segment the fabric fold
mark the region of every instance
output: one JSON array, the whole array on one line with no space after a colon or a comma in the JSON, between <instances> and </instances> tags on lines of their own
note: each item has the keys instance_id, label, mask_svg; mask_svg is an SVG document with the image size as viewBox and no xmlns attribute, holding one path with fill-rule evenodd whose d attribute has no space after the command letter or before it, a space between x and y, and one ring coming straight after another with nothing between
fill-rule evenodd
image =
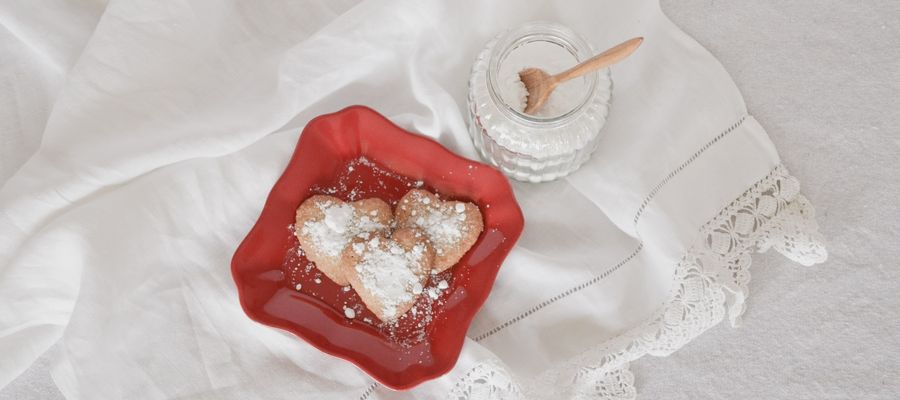
<instances>
[{"instance_id":1,"label":"fabric fold","mask_svg":"<svg viewBox=\"0 0 900 400\"><path fill-rule=\"evenodd\" d=\"M218 399L315 397L324 399L485 398L634 397L635 389L627 363L644 355L668 355L726 316L726 303L735 322L744 306L750 249L773 248L804 264L822 261L826 253L816 233L812 209L783 169L765 131L748 115L735 84L713 56L668 21L655 0L620 2L609 0L558 4L536 1L410 3L392 0L275 2L260 5L206 0L183 3L141 1L109 3L83 51L74 58L75 38L61 46L59 60L79 60L60 82L39 150L0 189L0 382L4 386L50 346L55 346L54 379L68 398ZM599 49L632 36L645 35L645 44L631 59L613 68L614 100L598 151L584 168L563 180L542 185L514 184L516 195L525 213L526 231L502 268L491 295L473 323L456 369L407 392L388 391L349 363L324 354L291 335L251 322L241 310L229 269L230 256L257 217L270 188L286 164L302 127L310 118L360 102L407 128L433 138L463 156L476 157L465 126L466 84L471 63L483 44L501 30L535 19L551 19L572 27Z\"/></svg>"}]
</instances>

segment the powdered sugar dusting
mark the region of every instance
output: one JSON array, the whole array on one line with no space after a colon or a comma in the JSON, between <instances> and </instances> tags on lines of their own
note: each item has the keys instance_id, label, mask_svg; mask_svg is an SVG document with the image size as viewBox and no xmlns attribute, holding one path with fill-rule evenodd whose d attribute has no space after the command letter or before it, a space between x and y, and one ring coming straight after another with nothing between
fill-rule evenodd
<instances>
[{"instance_id":1,"label":"powdered sugar dusting","mask_svg":"<svg viewBox=\"0 0 900 400\"><path fill-rule=\"evenodd\" d=\"M408 251L396 243L392 242L385 247L381 246L377 237L367 241L365 248L356 253L362 256L359 263L355 267L364 286L381 304L383 314L390 320L396 319L401 312L400 305L415 300L414 288L418 285L421 289L422 257L426 247L421 244L416 244Z\"/></svg>"},{"instance_id":2,"label":"powdered sugar dusting","mask_svg":"<svg viewBox=\"0 0 900 400\"><path fill-rule=\"evenodd\" d=\"M324 219L305 222L302 228L303 235L309 235L315 246L329 256L337 258L354 236L385 229L385 225L373 219L368 215L359 215L355 208L349 204L328 201L317 206L324 213Z\"/></svg>"},{"instance_id":3,"label":"powdered sugar dusting","mask_svg":"<svg viewBox=\"0 0 900 400\"><path fill-rule=\"evenodd\" d=\"M463 232L467 230L465 209L464 205L460 203L453 204L449 203L433 202L430 198L415 191L412 197L413 202L417 202L422 204L428 206L424 212L418 213L417 217L413 221L415 226L425 231L435 247L438 254L442 254L446 248L456 245L463 235Z\"/></svg>"}]
</instances>

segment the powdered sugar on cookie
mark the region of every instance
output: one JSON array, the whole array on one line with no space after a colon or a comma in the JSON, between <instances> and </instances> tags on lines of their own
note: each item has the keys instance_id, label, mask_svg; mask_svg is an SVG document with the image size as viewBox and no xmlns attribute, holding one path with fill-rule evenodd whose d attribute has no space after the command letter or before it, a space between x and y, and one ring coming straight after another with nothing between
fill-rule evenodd
<instances>
[{"instance_id":1,"label":"powdered sugar on cookie","mask_svg":"<svg viewBox=\"0 0 900 400\"><path fill-rule=\"evenodd\" d=\"M298 207L295 220L295 233L306 257L316 265L320 271L337 284L345 286L348 282L342 272L342 253L353 238L387 231L393 219L391 208L389 204L379 199L366 199L348 203L332 196L316 195L309 198Z\"/></svg>"},{"instance_id":2,"label":"powdered sugar on cookie","mask_svg":"<svg viewBox=\"0 0 900 400\"><path fill-rule=\"evenodd\" d=\"M461 212L448 212L452 208L448 205L433 203L430 196L423 194L423 191L411 191L411 196L404 197L400 202L404 204L419 203L428 207L413 210L415 218L413 219L415 226L425 231L434 244L439 255L443 253L443 249L449 245L456 243L463 236L463 231L467 228L465 224L466 215ZM464 206L458 202L460 207L464 210Z\"/></svg>"},{"instance_id":3,"label":"powdered sugar on cookie","mask_svg":"<svg viewBox=\"0 0 900 400\"><path fill-rule=\"evenodd\" d=\"M366 215L358 216L355 208L347 203L339 203L330 201L317 205L324 215L324 219L306 221L301 228L301 233L309 236L315 246L327 255L333 257L338 257L353 237L370 232L387 229L387 225L373 219L372 216L377 215L377 211L373 210Z\"/></svg>"},{"instance_id":4,"label":"powdered sugar on cookie","mask_svg":"<svg viewBox=\"0 0 900 400\"><path fill-rule=\"evenodd\" d=\"M454 265L468 250L475 243L483 228L482 218L479 210L474 204L462 202L442 200L434 194L420 189L412 189L399 201L396 212L397 226L417 228L425 232L435 249L436 253L434 272L440 272Z\"/></svg>"},{"instance_id":5,"label":"powdered sugar on cookie","mask_svg":"<svg viewBox=\"0 0 900 400\"><path fill-rule=\"evenodd\" d=\"M451 275L441 273L456 264L477 240L483 228L483 221L478 207L473 203L443 200L429 191L412 188L397 203L396 216L387 202L374 197L347 202L329 195L313 195L298 207L294 228L306 258L314 263L318 271L313 282L320 284L322 274L344 288L343 292L354 290L360 302L383 323L383 327L393 326L398 330L423 328L430 320L430 305L444 297L442 293L450 288L448 279ZM350 302L338 309L346 318L366 321L357 313L366 311ZM417 303L419 307L413 313L417 325L410 327L406 315ZM319 291L317 284L303 287L304 293Z\"/></svg>"},{"instance_id":6,"label":"powdered sugar on cookie","mask_svg":"<svg viewBox=\"0 0 900 400\"><path fill-rule=\"evenodd\" d=\"M369 308L383 321L393 321L409 309L422 289L427 274L433 260L433 250L420 234L417 238L415 230L401 229L394 233L393 238L384 238L374 237L368 240L353 243L347 257L353 270L345 273L349 278L351 284Z\"/></svg>"}]
</instances>

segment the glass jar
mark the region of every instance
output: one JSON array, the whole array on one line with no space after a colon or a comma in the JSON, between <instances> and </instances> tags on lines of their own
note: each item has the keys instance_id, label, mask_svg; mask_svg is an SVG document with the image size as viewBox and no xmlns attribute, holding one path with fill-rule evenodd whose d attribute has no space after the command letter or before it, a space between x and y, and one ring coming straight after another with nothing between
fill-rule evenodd
<instances>
[{"instance_id":1,"label":"glass jar","mask_svg":"<svg viewBox=\"0 0 900 400\"><path fill-rule=\"evenodd\" d=\"M586 162L597 146L602 128L606 121L611 100L612 83L609 68L560 84L537 115L523 113L526 92L517 75L521 69L529 67L540 68L553 75L595 55L591 46L571 29L557 24L545 22L532 22L518 28L502 33L487 43L473 65L469 81L468 96L469 133L482 157L512 178L523 181L540 182L553 180L573 172Z\"/></svg>"}]
</instances>

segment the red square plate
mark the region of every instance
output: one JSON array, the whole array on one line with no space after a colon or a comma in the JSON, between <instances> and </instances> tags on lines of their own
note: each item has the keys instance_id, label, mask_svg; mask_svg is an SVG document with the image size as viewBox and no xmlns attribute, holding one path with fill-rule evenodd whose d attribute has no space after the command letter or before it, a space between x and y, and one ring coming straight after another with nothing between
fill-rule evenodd
<instances>
[{"instance_id":1,"label":"red square plate","mask_svg":"<svg viewBox=\"0 0 900 400\"><path fill-rule=\"evenodd\" d=\"M370 108L353 106L337 112L314 118L304 129L291 160L271 191L258 220L236 251L232 260L232 271L243 310L255 321L291 332L324 352L350 361L383 384L394 389L407 389L448 372L457 360L470 322L488 296L501 264L520 235L525 221L506 178L494 168L457 156L431 139L405 131ZM431 280L442 279L450 283L439 299L416 305L429 310L412 317L409 312L394 328L379 323L368 310L358 306L356 318L346 318L343 308L359 302L354 291L341 288L320 274L301 254L291 228L298 205L312 194L327 193L348 200L367 197L379 197L393 204L415 183L450 199L470 201L478 205L484 217L484 229L478 240L456 266Z\"/></svg>"}]
</instances>

